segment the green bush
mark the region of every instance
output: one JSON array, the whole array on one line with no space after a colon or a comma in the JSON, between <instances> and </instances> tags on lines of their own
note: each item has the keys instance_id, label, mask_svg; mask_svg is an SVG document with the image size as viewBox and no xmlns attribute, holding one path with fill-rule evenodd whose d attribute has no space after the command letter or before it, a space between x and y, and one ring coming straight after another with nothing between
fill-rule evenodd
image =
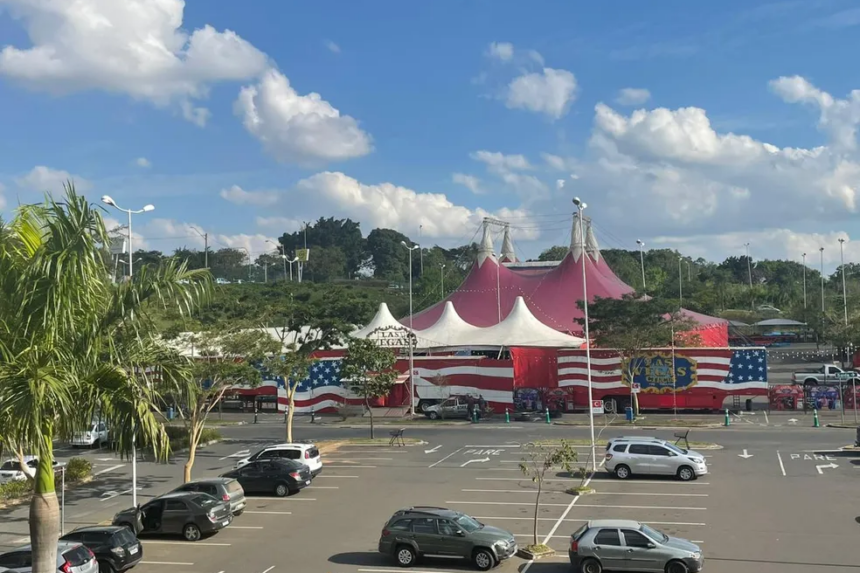
<instances>
[{"instance_id":1,"label":"green bush","mask_svg":"<svg viewBox=\"0 0 860 573\"><path fill-rule=\"evenodd\" d=\"M66 480L74 482L79 481L91 475L92 473L92 464L84 458L78 457L72 457L69 461L66 467Z\"/></svg>"},{"instance_id":2,"label":"green bush","mask_svg":"<svg viewBox=\"0 0 860 573\"><path fill-rule=\"evenodd\" d=\"M166 432L170 442L171 450L175 452L181 450L189 448L189 432L185 426L165 426ZM200 444L222 439L222 434L216 429L203 427L199 441Z\"/></svg>"},{"instance_id":3,"label":"green bush","mask_svg":"<svg viewBox=\"0 0 860 573\"><path fill-rule=\"evenodd\" d=\"M28 480L24 480L20 481L13 481L0 485L0 501L9 501L18 499L30 495L33 489L32 482Z\"/></svg>"}]
</instances>

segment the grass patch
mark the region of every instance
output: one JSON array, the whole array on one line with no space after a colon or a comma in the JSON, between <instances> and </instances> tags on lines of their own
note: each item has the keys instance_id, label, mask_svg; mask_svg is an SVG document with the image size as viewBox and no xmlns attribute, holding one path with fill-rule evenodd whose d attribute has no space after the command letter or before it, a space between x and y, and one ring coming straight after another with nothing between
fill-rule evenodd
<instances>
[{"instance_id":1,"label":"grass patch","mask_svg":"<svg viewBox=\"0 0 860 573\"><path fill-rule=\"evenodd\" d=\"M185 426L164 426L169 440L171 449L174 453L183 450L188 449L190 444L189 433ZM204 428L201 433L199 444L204 444L222 439L222 435L217 429L211 428Z\"/></svg>"},{"instance_id":2,"label":"grass patch","mask_svg":"<svg viewBox=\"0 0 860 573\"><path fill-rule=\"evenodd\" d=\"M521 556L527 559L538 559L545 556L549 556L555 554L555 550L544 544L532 544L524 547L520 548L519 552Z\"/></svg>"},{"instance_id":3,"label":"grass patch","mask_svg":"<svg viewBox=\"0 0 860 573\"><path fill-rule=\"evenodd\" d=\"M27 502L31 499L33 491L33 482L29 480L7 482L6 484L0 484L0 508ZM89 482L92 477L92 464L87 460L80 457L72 457L66 465L65 485L67 490L79 484ZM61 483L61 477L60 472L55 472L55 483L58 491Z\"/></svg>"},{"instance_id":4,"label":"grass patch","mask_svg":"<svg viewBox=\"0 0 860 573\"><path fill-rule=\"evenodd\" d=\"M566 489L565 492L572 495L585 495L595 493L596 489L586 486L577 486L579 487L574 487Z\"/></svg>"}]
</instances>

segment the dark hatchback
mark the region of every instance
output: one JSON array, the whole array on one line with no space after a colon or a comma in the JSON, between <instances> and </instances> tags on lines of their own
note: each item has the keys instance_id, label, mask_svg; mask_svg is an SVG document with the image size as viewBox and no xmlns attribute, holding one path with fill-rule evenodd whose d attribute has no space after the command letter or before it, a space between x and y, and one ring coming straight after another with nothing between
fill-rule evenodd
<instances>
[{"instance_id":1,"label":"dark hatchback","mask_svg":"<svg viewBox=\"0 0 860 573\"><path fill-rule=\"evenodd\" d=\"M127 509L117 514L113 520L113 525L129 527L135 534L180 534L188 541L197 541L205 534L213 533L229 525L232 520L229 506L207 494L182 492L180 493L169 493L155 498L141 507Z\"/></svg>"},{"instance_id":2,"label":"dark hatchback","mask_svg":"<svg viewBox=\"0 0 860 573\"><path fill-rule=\"evenodd\" d=\"M116 526L91 526L76 529L60 538L61 541L70 541L80 543L92 551L98 561L100 573L110 573L126 571L139 563L143 555L143 548L139 541L128 528Z\"/></svg>"},{"instance_id":3,"label":"dark hatchback","mask_svg":"<svg viewBox=\"0 0 860 573\"><path fill-rule=\"evenodd\" d=\"M256 461L221 475L221 477L236 479L247 493L256 493L273 494L280 497L295 493L311 484L312 476L308 467L300 462L287 459L272 459L264 461Z\"/></svg>"},{"instance_id":4,"label":"dark hatchback","mask_svg":"<svg viewBox=\"0 0 860 573\"><path fill-rule=\"evenodd\" d=\"M235 516L241 515L245 508L246 504L246 500L244 490L237 480L228 478L218 477L191 481L184 484L173 490L173 492L191 492L206 493L218 499L229 505L232 514Z\"/></svg>"}]
</instances>

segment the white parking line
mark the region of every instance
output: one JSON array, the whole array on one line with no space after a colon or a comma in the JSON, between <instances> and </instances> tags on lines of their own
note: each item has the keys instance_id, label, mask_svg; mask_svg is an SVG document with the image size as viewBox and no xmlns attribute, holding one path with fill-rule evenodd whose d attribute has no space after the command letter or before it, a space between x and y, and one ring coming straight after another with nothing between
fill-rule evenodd
<instances>
[{"instance_id":1,"label":"white parking line","mask_svg":"<svg viewBox=\"0 0 860 573\"><path fill-rule=\"evenodd\" d=\"M195 563L187 562L173 562L151 561L144 561L146 560L140 562L140 564L155 565L160 565L183 566L193 566Z\"/></svg>"},{"instance_id":2,"label":"white parking line","mask_svg":"<svg viewBox=\"0 0 860 573\"><path fill-rule=\"evenodd\" d=\"M261 530L265 528L261 526L238 526L230 524L229 529L244 529Z\"/></svg>"},{"instance_id":3,"label":"white parking line","mask_svg":"<svg viewBox=\"0 0 860 573\"><path fill-rule=\"evenodd\" d=\"M534 507L534 502L498 502L476 501L445 501L446 504L461 504L484 505L493 505L516 506L525 506ZM567 507L568 504L554 503L540 503L540 507Z\"/></svg>"},{"instance_id":4,"label":"white parking line","mask_svg":"<svg viewBox=\"0 0 860 573\"><path fill-rule=\"evenodd\" d=\"M650 525L657 525L690 526L706 526L706 523L690 522L670 522L650 521L646 522ZM533 521L534 517L532 516L516 517L476 516L472 516L476 519L483 520L522 520ZM563 520L566 522L579 522L584 523L592 520L581 518L570 518ZM542 517L538 517L538 521L556 521L557 518Z\"/></svg>"},{"instance_id":5,"label":"white parking line","mask_svg":"<svg viewBox=\"0 0 860 573\"><path fill-rule=\"evenodd\" d=\"M706 511L708 508L700 507L670 506L637 506L615 505L579 505L579 507L586 508L601 508L624 509L647 509L670 510L675 510L684 511L688 510L695 511Z\"/></svg>"},{"instance_id":6,"label":"white parking line","mask_svg":"<svg viewBox=\"0 0 860 573\"><path fill-rule=\"evenodd\" d=\"M784 464L779 451L776 451L777 455L782 474L785 478L786 474L787 476Z\"/></svg>"},{"instance_id":7,"label":"white parking line","mask_svg":"<svg viewBox=\"0 0 860 573\"><path fill-rule=\"evenodd\" d=\"M361 457L359 461L392 461L394 458L380 457ZM327 458L333 461L331 463L348 463L354 460L340 459L329 457ZM360 456L351 455L351 457L358 457Z\"/></svg>"},{"instance_id":8,"label":"white parking line","mask_svg":"<svg viewBox=\"0 0 860 573\"><path fill-rule=\"evenodd\" d=\"M466 445L465 448L485 448L490 449L488 448L499 449L514 448L518 448L521 446L518 444L514 445L508 444L510 445Z\"/></svg>"},{"instance_id":9,"label":"white parking line","mask_svg":"<svg viewBox=\"0 0 860 573\"><path fill-rule=\"evenodd\" d=\"M249 514L255 514L276 515L292 515L292 512L272 511L255 511L245 510L244 513Z\"/></svg>"},{"instance_id":10,"label":"white parking line","mask_svg":"<svg viewBox=\"0 0 860 573\"><path fill-rule=\"evenodd\" d=\"M293 502L296 501L317 501L317 498L295 497L247 497L248 500L271 501Z\"/></svg>"},{"instance_id":11,"label":"white parking line","mask_svg":"<svg viewBox=\"0 0 860 573\"><path fill-rule=\"evenodd\" d=\"M627 483L637 485L641 484L652 485L666 485L683 487L696 486L707 486L711 485L710 482L701 482L697 480L684 482L685 481L655 480L636 479L626 480ZM596 481L597 484L610 483L620 483L620 480L613 480L601 479Z\"/></svg>"},{"instance_id":12,"label":"white parking line","mask_svg":"<svg viewBox=\"0 0 860 573\"><path fill-rule=\"evenodd\" d=\"M327 464L325 467L328 469L372 469L378 466L362 465L339 465Z\"/></svg>"},{"instance_id":13,"label":"white parking line","mask_svg":"<svg viewBox=\"0 0 860 573\"><path fill-rule=\"evenodd\" d=\"M596 491L590 495L625 495L648 496L688 497L709 497L709 494L666 493L629 492L602 492ZM521 493L536 494L538 490L534 489L504 490L494 489L462 489L461 492L486 493L503 493L507 494L514 493ZM561 494L566 492L555 490L543 490L543 493L557 493Z\"/></svg>"},{"instance_id":14,"label":"white parking line","mask_svg":"<svg viewBox=\"0 0 860 573\"><path fill-rule=\"evenodd\" d=\"M147 545L155 544L164 545L180 545L186 547L211 546L226 546L228 547L232 545L228 543L201 542L199 541L192 543L177 541L163 541L147 540L140 543Z\"/></svg>"},{"instance_id":15,"label":"white parking line","mask_svg":"<svg viewBox=\"0 0 860 573\"><path fill-rule=\"evenodd\" d=\"M270 567L266 569L261 573L268 573L276 566L270 566Z\"/></svg>"},{"instance_id":16,"label":"white parking line","mask_svg":"<svg viewBox=\"0 0 860 573\"><path fill-rule=\"evenodd\" d=\"M111 471L124 467L125 464L117 464L119 465L112 466L94 473L93 475L95 476L110 472Z\"/></svg>"},{"instance_id":17,"label":"white parking line","mask_svg":"<svg viewBox=\"0 0 860 573\"><path fill-rule=\"evenodd\" d=\"M323 474L316 476L317 477L313 479L328 478L353 478L357 479L361 476L345 475L321 475Z\"/></svg>"},{"instance_id":18,"label":"white parking line","mask_svg":"<svg viewBox=\"0 0 860 573\"><path fill-rule=\"evenodd\" d=\"M357 571L361 573L391 573L402 572L403 568L359 568ZM421 569L409 569L413 573L463 573L463 570L449 570L435 569L431 570Z\"/></svg>"},{"instance_id":19,"label":"white parking line","mask_svg":"<svg viewBox=\"0 0 860 573\"><path fill-rule=\"evenodd\" d=\"M448 459L459 452L463 450L465 448L459 448L453 452L429 466L428 467L428 468L432 468ZM469 447L471 446L466 446Z\"/></svg>"},{"instance_id":20,"label":"white parking line","mask_svg":"<svg viewBox=\"0 0 860 573\"><path fill-rule=\"evenodd\" d=\"M327 489L331 490L338 489L340 488L337 486L309 486L304 489Z\"/></svg>"}]
</instances>

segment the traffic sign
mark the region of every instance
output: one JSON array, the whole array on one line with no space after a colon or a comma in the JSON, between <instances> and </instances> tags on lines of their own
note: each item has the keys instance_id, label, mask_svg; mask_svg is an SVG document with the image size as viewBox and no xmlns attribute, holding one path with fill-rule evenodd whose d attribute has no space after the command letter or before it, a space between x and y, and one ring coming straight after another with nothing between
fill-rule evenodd
<instances>
[{"instance_id":1,"label":"traffic sign","mask_svg":"<svg viewBox=\"0 0 860 573\"><path fill-rule=\"evenodd\" d=\"M591 405L591 414L600 414L604 413L604 404L602 400L592 400Z\"/></svg>"},{"instance_id":2,"label":"traffic sign","mask_svg":"<svg viewBox=\"0 0 860 573\"><path fill-rule=\"evenodd\" d=\"M633 394L637 394L641 392L641 387L640 383L636 382L634 382L631 387L632 388L632 392Z\"/></svg>"}]
</instances>

